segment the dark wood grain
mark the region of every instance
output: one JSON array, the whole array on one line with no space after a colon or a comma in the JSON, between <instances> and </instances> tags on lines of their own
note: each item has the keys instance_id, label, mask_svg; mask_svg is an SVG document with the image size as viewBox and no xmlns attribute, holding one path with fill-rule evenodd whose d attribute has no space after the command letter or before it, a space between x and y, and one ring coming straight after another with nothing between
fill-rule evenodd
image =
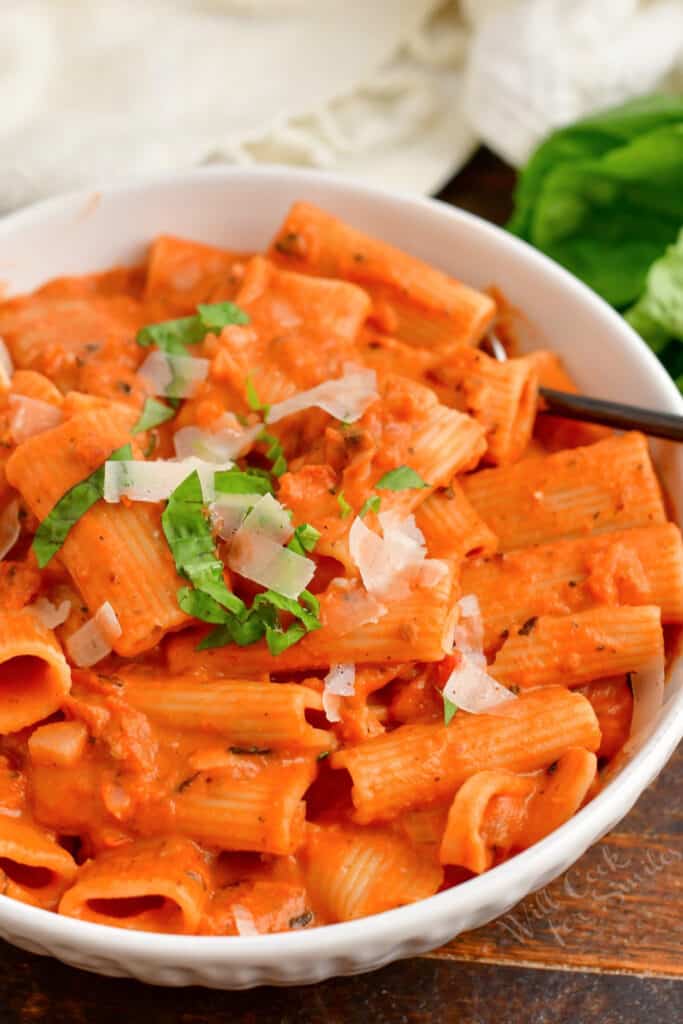
<instances>
[{"instance_id":1,"label":"dark wood grain","mask_svg":"<svg viewBox=\"0 0 683 1024\"><path fill-rule=\"evenodd\" d=\"M673 1024L680 1019L681 984L670 980L512 968L481 964L457 964L436 960L416 960L395 964L373 974L334 980L306 988L279 989L267 988L249 992L226 993L199 989L175 990L152 988L135 982L108 980L54 965L43 979L32 965L28 970L21 955L9 949L3 961L4 1002L0 1001L3 1024L204 1024L413 1024L590 1024L595 1021L601 1024Z\"/></svg>"},{"instance_id":2,"label":"dark wood grain","mask_svg":"<svg viewBox=\"0 0 683 1024\"><path fill-rule=\"evenodd\" d=\"M0 943L0 1024L234 1024L454 1024L645 1024L676 1024L681 1020L683 963L683 752L679 752L614 833L591 850L562 877L498 921L462 937L428 957L393 965L371 975L332 980L309 988L262 989L239 993L156 989L134 982L92 976ZM441 198L501 224L510 215L514 173L486 150L480 150L466 168L441 192Z\"/></svg>"}]
</instances>

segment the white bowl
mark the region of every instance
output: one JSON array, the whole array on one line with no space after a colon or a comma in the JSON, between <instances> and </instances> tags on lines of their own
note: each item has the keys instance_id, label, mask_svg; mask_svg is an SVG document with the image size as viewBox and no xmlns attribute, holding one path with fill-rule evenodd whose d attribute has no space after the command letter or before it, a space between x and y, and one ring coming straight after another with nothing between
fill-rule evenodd
<instances>
[{"instance_id":1,"label":"white bowl","mask_svg":"<svg viewBox=\"0 0 683 1024\"><path fill-rule=\"evenodd\" d=\"M54 199L0 221L0 277L15 291L31 288L55 275L87 272L141 259L148 241L157 233L173 233L236 249L264 248L292 201L303 197L349 220L353 225L401 247L475 286L497 284L539 329L541 341L559 353L587 393L682 413L682 398L654 356L620 317L586 287L547 258L501 230L463 212L431 200L391 195L321 173L268 168L255 170L207 169L158 180ZM139 933L73 920L0 897L0 936L32 952L56 956L68 964L108 975L129 976L155 984L243 988L263 984L291 985L374 969L396 959L429 951L465 930L482 926L567 869L592 844L613 828L666 763L683 733L683 664L675 664L663 708L653 734L612 783L570 821L534 847L481 876L418 903L361 920L312 930L257 937L194 937ZM660 470L676 510L683 508L683 451L674 445L659 444L655 448Z\"/></svg>"}]
</instances>

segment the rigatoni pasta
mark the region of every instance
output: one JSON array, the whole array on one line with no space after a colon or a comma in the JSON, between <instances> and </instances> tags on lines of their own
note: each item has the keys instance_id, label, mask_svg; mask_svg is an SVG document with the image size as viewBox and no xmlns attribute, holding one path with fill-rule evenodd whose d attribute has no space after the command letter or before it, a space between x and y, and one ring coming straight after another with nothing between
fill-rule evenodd
<instances>
[{"instance_id":1,"label":"rigatoni pasta","mask_svg":"<svg viewBox=\"0 0 683 1024\"><path fill-rule=\"evenodd\" d=\"M266 253L247 253L166 235L153 239L144 265L49 282L33 293L0 302L0 330L8 348L0 399L0 893L87 922L166 933L249 936L353 920L419 900L514 856L565 823L600 789L639 729L661 704L671 629L683 623L683 543L667 509L644 437L564 424L554 428L539 415L538 384L574 386L552 352L518 353L507 325L504 304L303 201L290 210ZM511 357L501 364L479 347L495 321Z\"/></svg>"}]
</instances>

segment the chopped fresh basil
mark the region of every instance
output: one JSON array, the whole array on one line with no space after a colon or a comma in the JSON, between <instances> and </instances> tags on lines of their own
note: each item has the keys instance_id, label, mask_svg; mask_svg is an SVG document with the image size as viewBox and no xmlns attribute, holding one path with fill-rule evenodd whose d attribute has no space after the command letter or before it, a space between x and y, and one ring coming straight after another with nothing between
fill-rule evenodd
<instances>
[{"instance_id":1,"label":"chopped fresh basil","mask_svg":"<svg viewBox=\"0 0 683 1024\"><path fill-rule=\"evenodd\" d=\"M273 628L266 626L266 640L269 651L274 656L278 655L301 640L307 633L306 627L299 623L294 623L284 630L280 628Z\"/></svg>"},{"instance_id":2,"label":"chopped fresh basil","mask_svg":"<svg viewBox=\"0 0 683 1024\"><path fill-rule=\"evenodd\" d=\"M40 524L33 540L32 548L40 568L44 568L62 546L73 526L97 501L103 498L105 469L103 464L88 477L74 486L63 495ZM125 461L134 459L131 445L127 444L110 454L107 461Z\"/></svg>"},{"instance_id":3,"label":"chopped fresh basil","mask_svg":"<svg viewBox=\"0 0 683 1024\"><path fill-rule=\"evenodd\" d=\"M319 603L316 597L307 590L302 591L298 601L276 593L270 589L254 597L252 609L260 611L264 617L265 621L272 624L277 621L276 615L271 616L271 612L282 611L290 613L303 624L307 631L312 631L321 627L319 617Z\"/></svg>"},{"instance_id":4,"label":"chopped fresh basil","mask_svg":"<svg viewBox=\"0 0 683 1024\"><path fill-rule=\"evenodd\" d=\"M225 613L223 622L200 642L196 650L204 650L225 646L233 642L240 646L248 646L265 636L270 653L277 655L300 640L306 633L322 627L319 617L319 604L315 596L303 590L298 602L269 590L256 596L251 609L240 615L232 615ZM289 613L297 620L286 629L282 627L278 615L280 611Z\"/></svg>"},{"instance_id":5,"label":"chopped fresh basil","mask_svg":"<svg viewBox=\"0 0 683 1024\"><path fill-rule=\"evenodd\" d=\"M175 414L175 410L153 398L146 398L141 414L131 431L133 435L153 428L171 419Z\"/></svg>"},{"instance_id":6,"label":"chopped fresh basil","mask_svg":"<svg viewBox=\"0 0 683 1024\"><path fill-rule=\"evenodd\" d=\"M365 500L359 512L359 516L363 518L370 512L378 513L381 503L381 498L377 495L372 495Z\"/></svg>"},{"instance_id":7,"label":"chopped fresh basil","mask_svg":"<svg viewBox=\"0 0 683 1024\"><path fill-rule=\"evenodd\" d=\"M226 301L212 304L201 304L197 306L199 320L207 332L221 330L226 326L234 324L239 325L247 325L250 321L248 314L234 303Z\"/></svg>"},{"instance_id":8,"label":"chopped fresh basil","mask_svg":"<svg viewBox=\"0 0 683 1024\"><path fill-rule=\"evenodd\" d=\"M444 723L447 727L458 710L458 706L443 694Z\"/></svg>"},{"instance_id":9,"label":"chopped fresh basil","mask_svg":"<svg viewBox=\"0 0 683 1024\"><path fill-rule=\"evenodd\" d=\"M345 497L343 490L338 493L337 498L338 506L339 504L341 518L346 518L353 512L352 506L348 502Z\"/></svg>"},{"instance_id":10,"label":"chopped fresh basil","mask_svg":"<svg viewBox=\"0 0 683 1024\"><path fill-rule=\"evenodd\" d=\"M265 420L270 409L270 404L262 403L251 375L249 373L246 379L246 398L250 409L255 412L262 412Z\"/></svg>"},{"instance_id":11,"label":"chopped fresh basil","mask_svg":"<svg viewBox=\"0 0 683 1024\"><path fill-rule=\"evenodd\" d=\"M178 319L145 326L137 333L136 342L143 347L155 346L170 355L186 355L188 346L200 343L207 332L203 327L198 317L191 316Z\"/></svg>"},{"instance_id":12,"label":"chopped fresh basil","mask_svg":"<svg viewBox=\"0 0 683 1024\"><path fill-rule=\"evenodd\" d=\"M384 474L375 485L375 489L398 491L409 489L421 489L430 486L412 468L406 465L402 465Z\"/></svg>"},{"instance_id":13,"label":"chopped fresh basil","mask_svg":"<svg viewBox=\"0 0 683 1024\"><path fill-rule=\"evenodd\" d=\"M156 346L170 355L186 355L188 346L200 343L207 334L221 329L228 324L245 324L249 322L248 314L232 303L225 302L198 306L198 315L186 317L145 326L137 334L137 343L143 347Z\"/></svg>"},{"instance_id":14,"label":"chopped fresh basil","mask_svg":"<svg viewBox=\"0 0 683 1024\"><path fill-rule=\"evenodd\" d=\"M274 435L264 430L258 436L257 440L264 442L268 445L266 452L266 456L272 462L271 471L272 475L278 478L284 474L287 470L287 464L280 440Z\"/></svg>"},{"instance_id":15,"label":"chopped fresh basil","mask_svg":"<svg viewBox=\"0 0 683 1024\"><path fill-rule=\"evenodd\" d=\"M228 590L223 577L223 566L216 554L211 530L204 514L202 490L198 474L195 470L172 492L162 516L162 527L175 561L177 571L191 581L196 589L208 595L221 606L238 616L245 610L244 602Z\"/></svg>"},{"instance_id":16,"label":"chopped fresh basil","mask_svg":"<svg viewBox=\"0 0 683 1024\"><path fill-rule=\"evenodd\" d=\"M177 591L178 605L188 614L202 621L209 623L224 624L229 613L211 596L201 591L188 587L184 587Z\"/></svg>"},{"instance_id":17,"label":"chopped fresh basil","mask_svg":"<svg viewBox=\"0 0 683 1024\"><path fill-rule=\"evenodd\" d=\"M320 538L320 532L307 522L295 528L293 536L287 545L289 549L298 554L305 557L307 553L312 552Z\"/></svg>"},{"instance_id":18,"label":"chopped fresh basil","mask_svg":"<svg viewBox=\"0 0 683 1024\"><path fill-rule=\"evenodd\" d=\"M234 468L227 470L220 470L214 474L215 490L217 494L258 494L262 495L274 492L268 474L258 472L252 468L245 471Z\"/></svg>"}]
</instances>

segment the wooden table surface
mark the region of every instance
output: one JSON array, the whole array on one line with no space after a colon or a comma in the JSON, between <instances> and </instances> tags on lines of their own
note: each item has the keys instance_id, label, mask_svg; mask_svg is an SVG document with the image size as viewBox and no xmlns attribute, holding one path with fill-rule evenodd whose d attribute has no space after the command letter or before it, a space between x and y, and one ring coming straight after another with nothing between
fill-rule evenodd
<instances>
[{"instance_id":1,"label":"wooden table surface","mask_svg":"<svg viewBox=\"0 0 683 1024\"><path fill-rule=\"evenodd\" d=\"M683 1019L683 748L624 821L563 876L491 925L464 935L429 956L395 964L373 974L292 989L264 988L236 994L197 989L171 990L86 974L0 943L0 1024L84 1024L93 1020L100 1024L294 1024L299 1021L314 1024L490 1024L673 1024ZM481 151L442 193L442 198L500 223L507 218L514 180L512 173L486 151Z\"/></svg>"}]
</instances>

